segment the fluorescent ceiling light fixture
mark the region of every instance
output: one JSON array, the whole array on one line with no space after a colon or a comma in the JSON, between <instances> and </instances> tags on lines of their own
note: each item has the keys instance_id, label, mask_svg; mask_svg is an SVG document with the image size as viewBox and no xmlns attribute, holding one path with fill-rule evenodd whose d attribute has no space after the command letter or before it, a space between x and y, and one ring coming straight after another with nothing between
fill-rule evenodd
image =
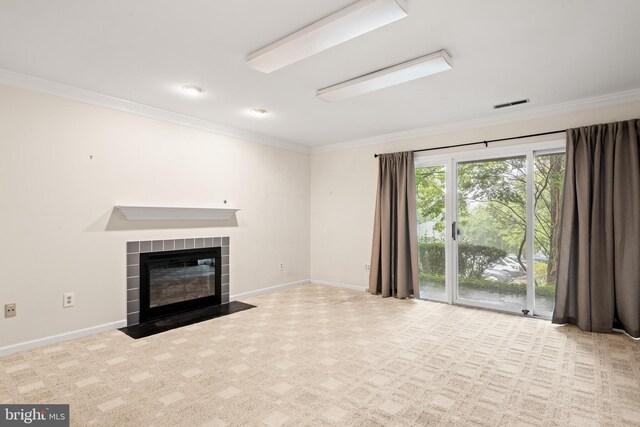
<instances>
[{"instance_id":1,"label":"fluorescent ceiling light fixture","mask_svg":"<svg viewBox=\"0 0 640 427\"><path fill-rule=\"evenodd\" d=\"M417 58L368 74L325 88L321 89L316 92L317 97L328 102L332 102L368 93L414 80L444 71L452 69L451 59L445 49L437 52Z\"/></svg>"},{"instance_id":2,"label":"fluorescent ceiling light fixture","mask_svg":"<svg viewBox=\"0 0 640 427\"><path fill-rule=\"evenodd\" d=\"M203 89L197 86L191 85L183 85L181 88L183 92L184 92L189 95L194 96L198 96L202 94L204 92Z\"/></svg>"},{"instance_id":3,"label":"fluorescent ceiling light fixture","mask_svg":"<svg viewBox=\"0 0 640 427\"><path fill-rule=\"evenodd\" d=\"M246 58L249 65L262 72L269 73L306 58L407 16L407 0L360 0L344 8L251 54Z\"/></svg>"}]
</instances>

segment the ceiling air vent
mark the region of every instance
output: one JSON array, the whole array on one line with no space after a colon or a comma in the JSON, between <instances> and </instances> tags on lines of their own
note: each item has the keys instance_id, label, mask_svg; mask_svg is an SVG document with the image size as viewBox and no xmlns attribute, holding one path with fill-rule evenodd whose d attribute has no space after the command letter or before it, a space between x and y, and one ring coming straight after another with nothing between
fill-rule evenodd
<instances>
[{"instance_id":1,"label":"ceiling air vent","mask_svg":"<svg viewBox=\"0 0 640 427\"><path fill-rule=\"evenodd\" d=\"M517 105L524 104L530 102L530 100L528 99L522 99L524 100L520 100L506 103L495 105L493 107L494 109L498 109L515 106Z\"/></svg>"}]
</instances>

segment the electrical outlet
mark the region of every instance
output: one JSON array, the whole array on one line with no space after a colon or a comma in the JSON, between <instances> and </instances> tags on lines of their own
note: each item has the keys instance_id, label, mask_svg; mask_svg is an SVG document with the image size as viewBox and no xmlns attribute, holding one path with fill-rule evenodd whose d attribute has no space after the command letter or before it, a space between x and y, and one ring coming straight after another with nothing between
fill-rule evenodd
<instances>
[{"instance_id":1,"label":"electrical outlet","mask_svg":"<svg viewBox=\"0 0 640 427\"><path fill-rule=\"evenodd\" d=\"M285 263L281 262L279 264L279 271L284 271L284 264Z\"/></svg>"},{"instance_id":2,"label":"electrical outlet","mask_svg":"<svg viewBox=\"0 0 640 427\"><path fill-rule=\"evenodd\" d=\"M364 266L364 270L366 271L370 271L371 269L371 265L369 264L365 264Z\"/></svg>"},{"instance_id":3,"label":"electrical outlet","mask_svg":"<svg viewBox=\"0 0 640 427\"><path fill-rule=\"evenodd\" d=\"M73 293L64 293L63 296L63 306L64 308L73 307L75 303L75 293L71 292Z\"/></svg>"},{"instance_id":4,"label":"electrical outlet","mask_svg":"<svg viewBox=\"0 0 640 427\"><path fill-rule=\"evenodd\" d=\"M16 315L16 303L11 303L9 304L5 304L5 317L15 317Z\"/></svg>"}]
</instances>

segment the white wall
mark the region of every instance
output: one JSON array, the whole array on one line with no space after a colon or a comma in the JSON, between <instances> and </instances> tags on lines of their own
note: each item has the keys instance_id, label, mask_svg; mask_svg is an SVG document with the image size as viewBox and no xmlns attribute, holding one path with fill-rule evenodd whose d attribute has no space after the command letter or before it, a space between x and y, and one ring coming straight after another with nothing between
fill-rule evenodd
<instances>
[{"instance_id":1,"label":"white wall","mask_svg":"<svg viewBox=\"0 0 640 427\"><path fill-rule=\"evenodd\" d=\"M231 296L309 279L365 287L369 276L364 267L370 260L377 163L372 154L438 146L640 117L640 103L631 104L494 127L394 142L309 156L56 97L0 86L0 285L0 307L11 302L18 303L17 318L0 318L0 348L28 341L125 320L125 241L230 235L231 239ZM228 200L228 206L241 208L236 225L213 226L209 223L167 222L153 225L128 223L112 212L115 204L186 206L222 206L222 200ZM76 292L76 307L62 309L62 293ZM278 271L278 262L285 262L285 272Z\"/></svg>"},{"instance_id":2,"label":"white wall","mask_svg":"<svg viewBox=\"0 0 640 427\"><path fill-rule=\"evenodd\" d=\"M0 86L0 301L0 305L17 302L17 316L13 318L0 317L0 347L126 319L125 242L130 240L165 239L227 235L231 237L231 295L239 294L309 278L309 156L55 97ZM242 209L237 216L237 226L215 227L208 223L165 223L154 226L127 223L111 213L115 204L221 207L225 198L230 206ZM76 307L62 309L63 292L76 292ZM278 261L285 262L285 272L278 271Z\"/></svg>"},{"instance_id":3,"label":"white wall","mask_svg":"<svg viewBox=\"0 0 640 427\"><path fill-rule=\"evenodd\" d=\"M640 117L640 103L635 103L534 120L462 132L437 135L315 155L311 159L311 279L317 282L324 281L362 287L368 286L368 273L364 271L364 265L370 263L378 163L373 154L402 151L542 132ZM562 134L535 139L520 140L519 143L564 138Z\"/></svg>"}]
</instances>

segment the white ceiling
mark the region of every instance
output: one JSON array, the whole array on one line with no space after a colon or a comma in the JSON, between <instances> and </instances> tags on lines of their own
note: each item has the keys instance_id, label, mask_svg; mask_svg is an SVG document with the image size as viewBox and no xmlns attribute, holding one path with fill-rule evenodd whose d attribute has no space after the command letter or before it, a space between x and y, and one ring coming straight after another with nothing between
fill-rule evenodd
<instances>
[{"instance_id":1,"label":"white ceiling","mask_svg":"<svg viewBox=\"0 0 640 427\"><path fill-rule=\"evenodd\" d=\"M410 0L408 17L275 72L263 75L244 62L246 55L351 3L355 0L230 0L0 0L0 68L49 80L286 141L312 147L477 118L497 116L516 109L522 111L579 99L640 88L640 24L640 0ZM333 104L316 99L314 90L444 48L452 55L454 70ZM201 86L207 91L202 98L189 98L178 90L183 83ZM530 97L531 104L494 112L491 105ZM246 113L251 107L265 107L272 113L259 120Z\"/></svg>"}]
</instances>

